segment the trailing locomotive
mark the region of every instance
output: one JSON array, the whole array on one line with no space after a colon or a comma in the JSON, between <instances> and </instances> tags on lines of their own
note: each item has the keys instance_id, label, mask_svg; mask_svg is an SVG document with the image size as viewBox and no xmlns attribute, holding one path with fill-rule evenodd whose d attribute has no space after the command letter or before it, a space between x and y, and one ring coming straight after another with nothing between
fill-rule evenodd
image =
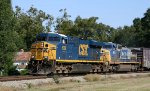
<instances>
[{"instance_id":1,"label":"trailing locomotive","mask_svg":"<svg viewBox=\"0 0 150 91\"><path fill-rule=\"evenodd\" d=\"M113 71L138 71L136 70L140 69L140 67L141 63L137 60L137 56L136 55L132 53L131 49L130 49L126 47L122 47L122 45L113 43L111 42L106 42L108 43L104 43L103 48L104 48L110 51L111 58L110 69Z\"/></svg>"},{"instance_id":2,"label":"trailing locomotive","mask_svg":"<svg viewBox=\"0 0 150 91\"><path fill-rule=\"evenodd\" d=\"M94 40L87 40L81 39L76 37L66 36L62 34L55 33L49 32L51 33L42 33L36 36L36 42L33 43L31 47L31 59L28 65L28 69L29 69L31 74L42 74L61 73L73 73L94 72L98 73L99 72L118 71L122 70L131 71L136 71L142 68L142 64L143 64L141 60L137 60L137 51L134 51L134 55L131 50L131 49L123 47L120 45L108 42L98 42Z\"/></svg>"}]
</instances>

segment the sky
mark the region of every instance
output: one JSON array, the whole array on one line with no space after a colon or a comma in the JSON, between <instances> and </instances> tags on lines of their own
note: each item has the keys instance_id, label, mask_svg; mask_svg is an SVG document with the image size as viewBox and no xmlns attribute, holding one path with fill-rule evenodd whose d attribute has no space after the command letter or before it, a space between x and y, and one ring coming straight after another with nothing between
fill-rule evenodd
<instances>
[{"instance_id":1,"label":"sky","mask_svg":"<svg viewBox=\"0 0 150 91\"><path fill-rule=\"evenodd\" d=\"M12 0L12 5L14 9L15 6L19 6L24 10L22 11L26 11L32 6L40 10L42 10L48 14L49 14L55 17L60 17L61 15L62 14L58 11L61 9L65 9L66 8L69 15L71 15L71 20L74 20L77 16L81 16L83 18L87 18L95 16L95 17L99 17L98 23L102 23L110 26L116 28L120 26L122 27L126 25L130 26L133 22L132 23L133 19L134 19L138 17L140 18L144 16L144 14L149 7L150 9L150 0Z\"/></svg>"}]
</instances>

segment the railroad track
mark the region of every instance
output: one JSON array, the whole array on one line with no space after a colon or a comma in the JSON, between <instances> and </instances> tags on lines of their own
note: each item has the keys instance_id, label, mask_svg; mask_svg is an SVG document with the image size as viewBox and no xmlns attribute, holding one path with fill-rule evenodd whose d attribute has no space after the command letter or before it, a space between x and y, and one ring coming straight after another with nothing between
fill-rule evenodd
<instances>
[{"instance_id":1,"label":"railroad track","mask_svg":"<svg viewBox=\"0 0 150 91\"><path fill-rule=\"evenodd\" d=\"M37 79L43 79L48 77L46 76L3 76L5 77L0 77L0 82L9 81L15 81L24 80Z\"/></svg>"},{"instance_id":2,"label":"railroad track","mask_svg":"<svg viewBox=\"0 0 150 91\"><path fill-rule=\"evenodd\" d=\"M42 76L35 76L30 75L26 76L5 76L1 77L0 75L0 82L11 81L27 80L36 79L40 79L53 78L54 76L55 75L45 76L46 75ZM150 73L149 71L144 71L142 72L124 72L110 73L101 73L98 75L113 75L117 74L115 75L120 74L132 74L136 73L134 74L140 73L138 74L146 73ZM61 77L59 78L66 77L71 77L80 76L84 76L88 74L86 73L87 74L83 73L85 74L71 74L67 75L57 74L57 76Z\"/></svg>"}]
</instances>

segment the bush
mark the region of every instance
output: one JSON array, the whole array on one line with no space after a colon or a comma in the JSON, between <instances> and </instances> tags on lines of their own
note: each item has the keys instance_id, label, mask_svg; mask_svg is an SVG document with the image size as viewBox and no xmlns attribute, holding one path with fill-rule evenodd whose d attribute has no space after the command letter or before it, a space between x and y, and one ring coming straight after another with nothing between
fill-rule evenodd
<instances>
[{"instance_id":1,"label":"bush","mask_svg":"<svg viewBox=\"0 0 150 91\"><path fill-rule=\"evenodd\" d=\"M15 69L17 68L15 67L11 67L8 71L8 75L12 76L13 75L20 75L19 71Z\"/></svg>"},{"instance_id":2,"label":"bush","mask_svg":"<svg viewBox=\"0 0 150 91\"><path fill-rule=\"evenodd\" d=\"M20 73L22 75L28 75L29 73L29 72L26 68L25 70L21 70Z\"/></svg>"},{"instance_id":3,"label":"bush","mask_svg":"<svg viewBox=\"0 0 150 91\"><path fill-rule=\"evenodd\" d=\"M96 74L89 74L85 76L84 75L84 79L87 81L99 81L100 79L100 75Z\"/></svg>"}]
</instances>

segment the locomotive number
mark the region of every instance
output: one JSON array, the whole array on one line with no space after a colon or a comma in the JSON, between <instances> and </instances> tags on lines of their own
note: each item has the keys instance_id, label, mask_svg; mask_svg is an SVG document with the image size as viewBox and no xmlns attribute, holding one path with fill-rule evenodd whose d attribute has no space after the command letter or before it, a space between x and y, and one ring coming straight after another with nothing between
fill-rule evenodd
<instances>
[{"instance_id":1,"label":"locomotive number","mask_svg":"<svg viewBox=\"0 0 150 91\"><path fill-rule=\"evenodd\" d=\"M80 44L79 47L79 55L83 56L87 56L88 54L88 45L84 44Z\"/></svg>"},{"instance_id":2,"label":"locomotive number","mask_svg":"<svg viewBox=\"0 0 150 91\"><path fill-rule=\"evenodd\" d=\"M66 50L66 46L62 46L62 50Z\"/></svg>"}]
</instances>

